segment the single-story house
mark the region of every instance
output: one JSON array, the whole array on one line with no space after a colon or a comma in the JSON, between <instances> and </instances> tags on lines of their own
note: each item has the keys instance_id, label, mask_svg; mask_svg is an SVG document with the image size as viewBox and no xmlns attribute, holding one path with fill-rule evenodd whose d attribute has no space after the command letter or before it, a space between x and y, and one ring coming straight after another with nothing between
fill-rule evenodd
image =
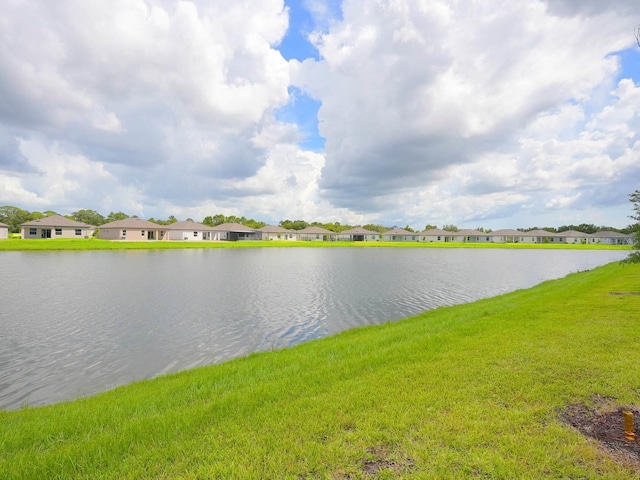
<instances>
[{"instance_id":1,"label":"single-story house","mask_svg":"<svg viewBox=\"0 0 640 480\"><path fill-rule=\"evenodd\" d=\"M359 227L356 227L351 229L345 230L341 232L337 235L337 240L350 241L378 241L380 238L380 233Z\"/></svg>"},{"instance_id":2,"label":"single-story house","mask_svg":"<svg viewBox=\"0 0 640 480\"><path fill-rule=\"evenodd\" d=\"M215 233L213 227L192 221L180 221L165 225L167 232L165 239L168 240L195 241L207 241L212 240Z\"/></svg>"},{"instance_id":3,"label":"single-story house","mask_svg":"<svg viewBox=\"0 0 640 480\"><path fill-rule=\"evenodd\" d=\"M490 234L476 230L472 229L462 229L455 232L450 232L454 239L453 242L468 243L483 243L490 242L491 240Z\"/></svg>"},{"instance_id":4,"label":"single-story house","mask_svg":"<svg viewBox=\"0 0 640 480\"><path fill-rule=\"evenodd\" d=\"M111 240L134 241L143 241L164 240L167 234L167 225L159 225L149 221L132 217L121 220L117 220L103 225L99 227L97 237L101 239Z\"/></svg>"},{"instance_id":5,"label":"single-story house","mask_svg":"<svg viewBox=\"0 0 640 480\"><path fill-rule=\"evenodd\" d=\"M248 240L261 240L261 232L241 224L235 223L224 223L211 228L212 236L212 240L225 240L229 241Z\"/></svg>"},{"instance_id":6,"label":"single-story house","mask_svg":"<svg viewBox=\"0 0 640 480\"><path fill-rule=\"evenodd\" d=\"M297 233L295 230L291 230L278 226L267 225L258 229L261 234L261 240L297 240Z\"/></svg>"},{"instance_id":7,"label":"single-story house","mask_svg":"<svg viewBox=\"0 0 640 480\"><path fill-rule=\"evenodd\" d=\"M419 237L419 234L415 232L410 232L404 229L399 228L395 228L382 233L382 241L418 241Z\"/></svg>"},{"instance_id":8,"label":"single-story house","mask_svg":"<svg viewBox=\"0 0 640 480\"><path fill-rule=\"evenodd\" d=\"M499 229L501 230L492 231L489 235L494 243L533 243L535 238L534 236L526 234L526 233L518 230L508 229Z\"/></svg>"},{"instance_id":9,"label":"single-story house","mask_svg":"<svg viewBox=\"0 0 640 480\"><path fill-rule=\"evenodd\" d=\"M305 241L335 241L337 236L335 232L330 231L321 227L313 226L308 227L298 231L298 239Z\"/></svg>"},{"instance_id":10,"label":"single-story house","mask_svg":"<svg viewBox=\"0 0 640 480\"><path fill-rule=\"evenodd\" d=\"M0 239L7 239L9 234L9 226L1 222L0 223Z\"/></svg>"},{"instance_id":11,"label":"single-story house","mask_svg":"<svg viewBox=\"0 0 640 480\"><path fill-rule=\"evenodd\" d=\"M87 238L92 235L96 229L96 227L85 223L76 221L59 215L54 215L23 223L21 226L21 234L23 239L82 238Z\"/></svg>"},{"instance_id":12,"label":"single-story house","mask_svg":"<svg viewBox=\"0 0 640 480\"><path fill-rule=\"evenodd\" d=\"M442 230L443 229L434 228L419 233L419 241L426 242L453 242L453 232Z\"/></svg>"},{"instance_id":13,"label":"single-story house","mask_svg":"<svg viewBox=\"0 0 640 480\"><path fill-rule=\"evenodd\" d=\"M627 234L623 234L618 232L610 231L600 231L593 234L597 241L597 243L612 245L633 245L634 241L635 233Z\"/></svg>"},{"instance_id":14,"label":"single-story house","mask_svg":"<svg viewBox=\"0 0 640 480\"><path fill-rule=\"evenodd\" d=\"M524 238L531 238L531 243L559 243L560 241L556 233L540 229L536 229L526 232L522 232Z\"/></svg>"},{"instance_id":15,"label":"single-story house","mask_svg":"<svg viewBox=\"0 0 640 480\"><path fill-rule=\"evenodd\" d=\"M597 243L597 239L593 235L586 233L573 230L568 230L561 232L557 233L557 237L561 243L572 244L593 244Z\"/></svg>"}]
</instances>

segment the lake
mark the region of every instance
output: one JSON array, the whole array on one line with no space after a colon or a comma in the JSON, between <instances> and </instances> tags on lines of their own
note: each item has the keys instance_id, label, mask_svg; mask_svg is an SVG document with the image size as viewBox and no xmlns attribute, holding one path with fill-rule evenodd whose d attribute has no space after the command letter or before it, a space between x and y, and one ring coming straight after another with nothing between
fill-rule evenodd
<instances>
[{"instance_id":1,"label":"lake","mask_svg":"<svg viewBox=\"0 0 640 480\"><path fill-rule=\"evenodd\" d=\"M629 252L602 250L554 250L410 248L257 248L253 249L202 249L150 251L0 252L0 271L3 277L0 289L0 408L10 409L47 404L89 395L141 379L221 361L252 352L285 347L363 325L388 322L441 306L458 304L505 293L625 258Z\"/></svg>"}]
</instances>

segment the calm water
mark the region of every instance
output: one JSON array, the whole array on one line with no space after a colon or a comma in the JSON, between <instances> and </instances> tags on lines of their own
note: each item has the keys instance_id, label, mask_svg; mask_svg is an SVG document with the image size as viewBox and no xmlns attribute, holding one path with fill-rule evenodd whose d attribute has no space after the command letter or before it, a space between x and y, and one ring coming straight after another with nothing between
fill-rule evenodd
<instances>
[{"instance_id":1,"label":"calm water","mask_svg":"<svg viewBox=\"0 0 640 480\"><path fill-rule=\"evenodd\" d=\"M136 380L216 362L255 351L287 346L362 325L386 322L440 306L456 304L503 293L624 258L628 253L620 251L346 248L267 248L106 252L0 252L0 271L3 277L0 287L0 408L13 409L25 404L38 405L85 396Z\"/></svg>"}]
</instances>

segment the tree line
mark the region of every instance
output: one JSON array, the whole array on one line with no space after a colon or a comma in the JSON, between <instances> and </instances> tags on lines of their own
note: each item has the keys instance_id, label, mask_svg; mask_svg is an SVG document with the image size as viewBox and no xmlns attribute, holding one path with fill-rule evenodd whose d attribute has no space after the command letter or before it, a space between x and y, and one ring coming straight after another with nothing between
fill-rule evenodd
<instances>
[{"instance_id":1,"label":"tree line","mask_svg":"<svg viewBox=\"0 0 640 480\"><path fill-rule=\"evenodd\" d=\"M398 226L386 226L379 224L351 225L338 222L324 222L286 219L279 222L280 227L293 230L301 230L308 227L316 226L337 233L356 227L361 227L371 231L382 233ZM15 206L1 206L0 211L0 222L8 224L10 233L19 233L21 224L60 213L51 210L30 212ZM64 217L98 227L107 223L128 218L139 218L135 215L129 215L123 212L111 212L105 216L94 210L86 209L80 209ZM626 234L639 231L640 224L634 224L622 229L608 226L599 226L584 223L577 225L564 225L558 228L550 227L517 228L524 232L540 229L555 233L559 233L569 230L574 230L589 234L604 230L615 231ZM207 216L200 222L206 225L215 226L226 223L238 223L254 229L264 227L266 223L258 220L232 215L215 214ZM179 221L176 217L172 215L165 219L148 218L148 221L161 225L168 225ZM417 230L408 225L402 228L410 232L417 232L437 228L437 225L428 224L421 230ZM461 230L455 225L447 224L442 226L443 230L454 232ZM476 230L489 234L492 230L477 226Z\"/></svg>"}]
</instances>

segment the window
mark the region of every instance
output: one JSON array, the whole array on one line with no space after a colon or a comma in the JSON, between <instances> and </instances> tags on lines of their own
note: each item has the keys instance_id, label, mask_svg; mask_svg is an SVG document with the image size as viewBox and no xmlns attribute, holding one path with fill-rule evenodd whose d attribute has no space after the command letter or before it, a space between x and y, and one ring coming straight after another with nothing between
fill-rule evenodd
<instances>
[{"instance_id":1,"label":"window","mask_svg":"<svg viewBox=\"0 0 640 480\"><path fill-rule=\"evenodd\" d=\"M197 237L198 236L198 232L196 231L194 231L193 234L194 237Z\"/></svg>"},{"instance_id":2,"label":"window","mask_svg":"<svg viewBox=\"0 0 640 480\"><path fill-rule=\"evenodd\" d=\"M37 234L37 229L35 228L30 228L29 231L29 235L32 236L38 235Z\"/></svg>"},{"instance_id":3,"label":"window","mask_svg":"<svg viewBox=\"0 0 640 480\"><path fill-rule=\"evenodd\" d=\"M441 241L441 236L438 236L437 239L439 241Z\"/></svg>"},{"instance_id":4,"label":"window","mask_svg":"<svg viewBox=\"0 0 640 480\"><path fill-rule=\"evenodd\" d=\"M82 234L81 229L75 229L75 234L76 236L80 236Z\"/></svg>"},{"instance_id":5,"label":"window","mask_svg":"<svg viewBox=\"0 0 640 480\"><path fill-rule=\"evenodd\" d=\"M126 237L127 232L126 230L122 230L122 236L125 237Z\"/></svg>"},{"instance_id":6,"label":"window","mask_svg":"<svg viewBox=\"0 0 640 480\"><path fill-rule=\"evenodd\" d=\"M141 232L141 236L145 236L145 230L142 230Z\"/></svg>"},{"instance_id":7,"label":"window","mask_svg":"<svg viewBox=\"0 0 640 480\"><path fill-rule=\"evenodd\" d=\"M55 235L62 235L62 229L60 228L55 228Z\"/></svg>"}]
</instances>

